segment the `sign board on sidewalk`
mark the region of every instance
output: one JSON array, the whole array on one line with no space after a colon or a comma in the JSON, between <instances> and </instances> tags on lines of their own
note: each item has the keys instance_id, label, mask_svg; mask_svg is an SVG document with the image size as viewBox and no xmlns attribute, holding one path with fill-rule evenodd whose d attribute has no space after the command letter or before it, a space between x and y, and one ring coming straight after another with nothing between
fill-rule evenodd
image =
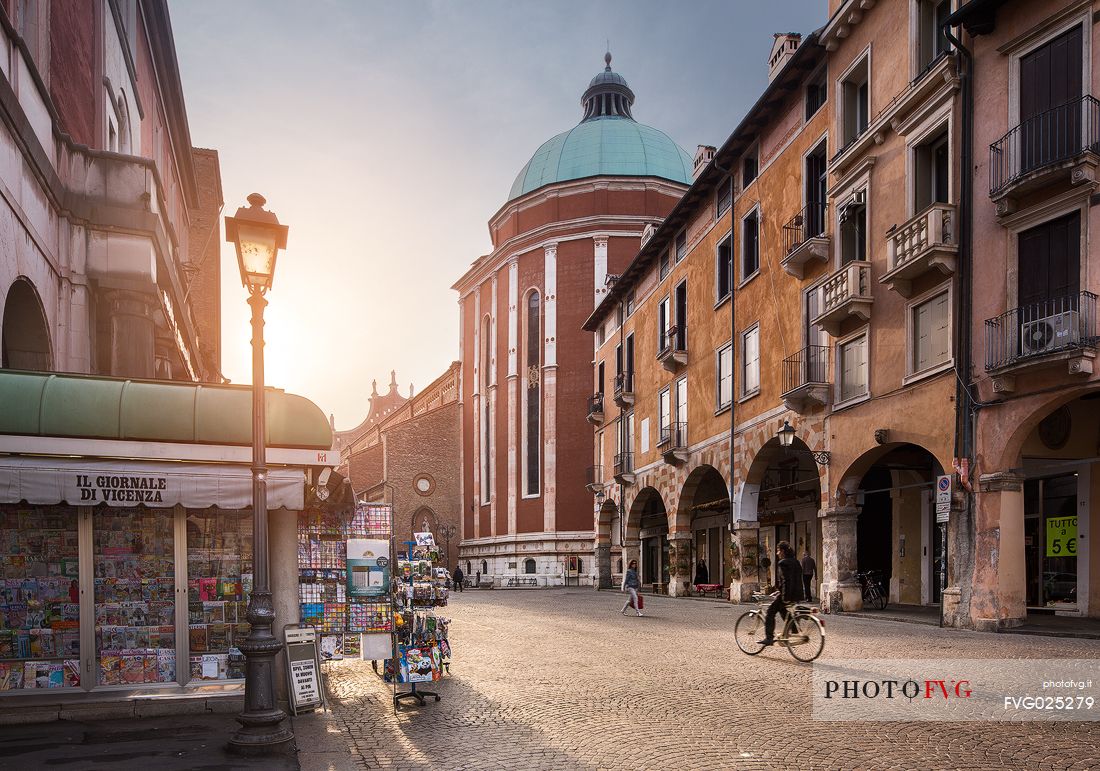
<instances>
[{"instance_id":1,"label":"sign board on sidewalk","mask_svg":"<svg viewBox=\"0 0 1100 771\"><path fill-rule=\"evenodd\" d=\"M948 475L937 476L935 493L936 497L936 523L945 523L949 521L949 517L952 497L952 478Z\"/></svg>"},{"instance_id":2,"label":"sign board on sidewalk","mask_svg":"<svg viewBox=\"0 0 1100 771\"><path fill-rule=\"evenodd\" d=\"M288 696L289 704L292 714L297 715L300 711L311 710L324 704L324 699L317 645L317 635L314 629L288 627L284 631L285 646L288 665L287 669L289 683Z\"/></svg>"}]
</instances>

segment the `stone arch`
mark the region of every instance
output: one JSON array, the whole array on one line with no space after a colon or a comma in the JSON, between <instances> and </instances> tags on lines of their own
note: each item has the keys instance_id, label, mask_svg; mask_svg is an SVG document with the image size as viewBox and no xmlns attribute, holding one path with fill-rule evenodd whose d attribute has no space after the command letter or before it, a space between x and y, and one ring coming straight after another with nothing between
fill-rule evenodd
<instances>
[{"instance_id":1,"label":"stone arch","mask_svg":"<svg viewBox=\"0 0 1100 771\"><path fill-rule=\"evenodd\" d=\"M666 584L668 573L668 518L663 496L657 489L651 486L642 488L634 499L628 511L626 531L627 539L624 548L627 559L639 559L642 582L650 584Z\"/></svg>"},{"instance_id":2,"label":"stone arch","mask_svg":"<svg viewBox=\"0 0 1100 771\"><path fill-rule=\"evenodd\" d=\"M1056 410L1081 398L1100 393L1100 383L1094 383L1090 386L1068 389L1040 399L1027 415L1015 421L1015 427L996 456L986 458L984 463L979 462L978 467L990 471L999 471L1019 466L1024 445L1027 440L1040 424ZM993 448L985 447L987 451Z\"/></svg>"},{"instance_id":3,"label":"stone arch","mask_svg":"<svg viewBox=\"0 0 1100 771\"><path fill-rule=\"evenodd\" d=\"M733 517L736 522L756 522L758 518L760 489L768 469L778 457L783 457L786 453L803 452L812 453L823 449L823 434L800 421L790 449L783 448L778 437L774 431L769 434L766 430L756 429L746 439L744 471L735 496ZM815 463L822 504L826 499L828 487L828 466Z\"/></svg>"},{"instance_id":4,"label":"stone arch","mask_svg":"<svg viewBox=\"0 0 1100 771\"><path fill-rule=\"evenodd\" d=\"M616 521L618 517L618 507L615 501L608 499L603 502L597 513L597 523L595 557L597 570L598 588L611 588L613 584L612 559L612 549L617 543L621 547L621 541L614 532Z\"/></svg>"},{"instance_id":5,"label":"stone arch","mask_svg":"<svg viewBox=\"0 0 1100 771\"><path fill-rule=\"evenodd\" d=\"M684 591L689 593L688 587L695 584L725 584L728 562L726 555L729 537L730 511L729 489L726 480L714 465L702 464L692 470L685 480L680 494L673 528L680 537L677 546L675 571L684 583Z\"/></svg>"},{"instance_id":6,"label":"stone arch","mask_svg":"<svg viewBox=\"0 0 1100 771\"><path fill-rule=\"evenodd\" d=\"M438 522L437 515L431 507L427 506L421 506L416 511L410 521L410 539L413 533L420 532L430 532L435 533ZM425 531L425 525L427 526Z\"/></svg>"},{"instance_id":7,"label":"stone arch","mask_svg":"<svg viewBox=\"0 0 1100 771\"><path fill-rule=\"evenodd\" d=\"M0 322L0 367L38 371L49 371L52 367L52 353L48 322L41 299L32 282L24 277L18 277L8 290L3 307L3 316Z\"/></svg>"}]
</instances>

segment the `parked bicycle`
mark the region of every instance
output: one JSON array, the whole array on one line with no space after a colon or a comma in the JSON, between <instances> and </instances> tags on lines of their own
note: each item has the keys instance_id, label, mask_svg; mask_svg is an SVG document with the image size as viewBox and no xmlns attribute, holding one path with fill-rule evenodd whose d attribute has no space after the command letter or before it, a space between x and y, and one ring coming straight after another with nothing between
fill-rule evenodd
<instances>
[{"instance_id":1,"label":"parked bicycle","mask_svg":"<svg viewBox=\"0 0 1100 771\"><path fill-rule=\"evenodd\" d=\"M888 592L882 580L882 574L878 571L857 572L856 576L861 588L863 603L879 610L884 610L888 604Z\"/></svg>"},{"instance_id":2,"label":"parked bicycle","mask_svg":"<svg viewBox=\"0 0 1100 771\"><path fill-rule=\"evenodd\" d=\"M781 634L774 639L774 645L785 646L794 658L803 662L812 662L822 653L825 642L824 622L817 616L818 608L807 604L795 603L789 606L785 622ZM751 599L759 605L741 615L735 624L735 639L739 648L748 655L757 655L766 647L759 642L764 632L765 616L768 605L775 599L775 595L754 593Z\"/></svg>"}]
</instances>

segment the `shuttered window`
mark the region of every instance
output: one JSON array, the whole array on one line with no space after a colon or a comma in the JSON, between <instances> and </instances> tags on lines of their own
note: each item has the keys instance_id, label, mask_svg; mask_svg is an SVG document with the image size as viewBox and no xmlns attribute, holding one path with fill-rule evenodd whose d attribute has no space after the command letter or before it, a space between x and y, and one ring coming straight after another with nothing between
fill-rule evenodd
<instances>
[{"instance_id":1,"label":"shuttered window","mask_svg":"<svg viewBox=\"0 0 1100 771\"><path fill-rule=\"evenodd\" d=\"M759 390L760 383L759 374L759 326L754 328L742 334L742 396L751 394Z\"/></svg>"},{"instance_id":2,"label":"shuttered window","mask_svg":"<svg viewBox=\"0 0 1100 771\"><path fill-rule=\"evenodd\" d=\"M867 366L867 341L866 336L861 336L838 346L839 398L841 402L865 395L868 391Z\"/></svg>"},{"instance_id":3,"label":"shuttered window","mask_svg":"<svg viewBox=\"0 0 1100 771\"><path fill-rule=\"evenodd\" d=\"M949 294L945 292L912 308L912 372L920 372L948 361L950 357L950 321Z\"/></svg>"},{"instance_id":4,"label":"shuttered window","mask_svg":"<svg viewBox=\"0 0 1100 771\"><path fill-rule=\"evenodd\" d=\"M727 407L732 402L732 378L733 354L732 345L728 345L718 351L717 358L716 378L717 408Z\"/></svg>"}]
</instances>

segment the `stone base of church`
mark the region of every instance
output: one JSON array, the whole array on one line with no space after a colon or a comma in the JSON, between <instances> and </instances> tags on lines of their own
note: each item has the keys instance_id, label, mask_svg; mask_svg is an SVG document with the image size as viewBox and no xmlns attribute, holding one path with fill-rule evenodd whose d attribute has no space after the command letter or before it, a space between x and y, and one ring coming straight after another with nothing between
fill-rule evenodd
<instances>
[{"instance_id":1,"label":"stone base of church","mask_svg":"<svg viewBox=\"0 0 1100 771\"><path fill-rule=\"evenodd\" d=\"M592 532L558 532L554 533L528 533L463 540L459 548L459 562L468 579L472 582L477 581L479 572L481 585L496 588L538 588L572 586L594 586L597 582L597 566L593 557L594 537Z\"/></svg>"}]
</instances>

